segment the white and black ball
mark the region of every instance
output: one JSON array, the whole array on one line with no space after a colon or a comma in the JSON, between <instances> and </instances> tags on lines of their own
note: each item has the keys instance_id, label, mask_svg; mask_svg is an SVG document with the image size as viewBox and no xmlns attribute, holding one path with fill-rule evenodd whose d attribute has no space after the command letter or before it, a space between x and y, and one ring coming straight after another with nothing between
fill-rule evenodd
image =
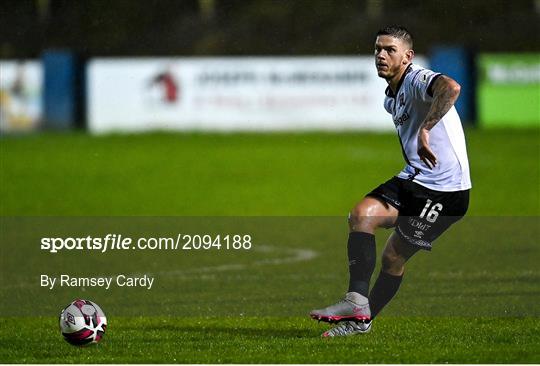
<instances>
[{"instance_id":1,"label":"white and black ball","mask_svg":"<svg viewBox=\"0 0 540 366\"><path fill-rule=\"evenodd\" d=\"M107 320L103 311L97 304L89 300L77 299L64 308L61 313L59 322L61 332L65 340L71 344L76 345L85 345L97 343L102 340L107 326Z\"/></svg>"}]
</instances>

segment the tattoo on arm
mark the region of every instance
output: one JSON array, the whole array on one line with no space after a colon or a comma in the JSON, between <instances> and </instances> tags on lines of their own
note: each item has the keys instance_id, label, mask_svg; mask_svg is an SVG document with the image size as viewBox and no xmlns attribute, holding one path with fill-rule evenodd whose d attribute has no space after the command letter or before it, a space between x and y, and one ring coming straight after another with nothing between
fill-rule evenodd
<instances>
[{"instance_id":1,"label":"tattoo on arm","mask_svg":"<svg viewBox=\"0 0 540 366\"><path fill-rule=\"evenodd\" d=\"M459 84L450 78L441 75L434 83L433 88L433 100L429 111L421 127L431 130L450 109L454 104L459 96L460 90Z\"/></svg>"}]
</instances>

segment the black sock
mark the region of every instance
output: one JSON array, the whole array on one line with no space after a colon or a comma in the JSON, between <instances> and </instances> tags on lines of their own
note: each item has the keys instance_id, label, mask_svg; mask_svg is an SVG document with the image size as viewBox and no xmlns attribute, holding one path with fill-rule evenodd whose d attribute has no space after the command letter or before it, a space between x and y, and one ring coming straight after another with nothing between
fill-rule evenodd
<instances>
[{"instance_id":1,"label":"black sock","mask_svg":"<svg viewBox=\"0 0 540 366\"><path fill-rule=\"evenodd\" d=\"M403 275L399 276L395 276L381 271L369 295L369 300L371 312L371 318L373 319L384 307L394 296L397 292L399 288L402 281Z\"/></svg>"},{"instance_id":2,"label":"black sock","mask_svg":"<svg viewBox=\"0 0 540 366\"><path fill-rule=\"evenodd\" d=\"M350 274L349 287L348 292L356 292L364 296L368 297L369 285L370 279L375 267L376 257L376 251L375 238L373 234L362 232L349 232L348 245L349 273Z\"/></svg>"}]
</instances>

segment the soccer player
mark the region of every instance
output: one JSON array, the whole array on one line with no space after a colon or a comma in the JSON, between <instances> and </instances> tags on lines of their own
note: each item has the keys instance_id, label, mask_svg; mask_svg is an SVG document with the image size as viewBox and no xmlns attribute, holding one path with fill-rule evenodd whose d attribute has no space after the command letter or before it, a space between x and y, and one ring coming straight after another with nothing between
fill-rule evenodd
<instances>
[{"instance_id":1,"label":"soccer player","mask_svg":"<svg viewBox=\"0 0 540 366\"><path fill-rule=\"evenodd\" d=\"M403 277L405 263L421 249L431 250L433 241L467 212L471 185L465 139L460 119L454 106L460 92L460 85L449 77L418 66L412 63L414 55L412 35L403 27L393 26L380 30L376 35L374 55L377 74L388 82L384 104L386 111L392 115L406 165L401 172L367 194L363 200L356 204L349 215L349 234L347 247L349 263L349 287L344 299L329 307L311 311L310 316L315 319L340 324L323 333L323 337L343 336L366 333L371 329L372 321L397 292ZM375 229L395 227L388 239L382 255L382 269L369 293L369 284L376 262Z\"/></svg>"}]
</instances>

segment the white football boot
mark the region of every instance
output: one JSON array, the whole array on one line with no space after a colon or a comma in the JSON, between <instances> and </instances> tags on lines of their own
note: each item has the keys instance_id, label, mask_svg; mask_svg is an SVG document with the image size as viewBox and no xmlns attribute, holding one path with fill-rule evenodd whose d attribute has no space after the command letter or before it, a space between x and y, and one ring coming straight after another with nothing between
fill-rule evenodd
<instances>
[{"instance_id":1,"label":"white football boot","mask_svg":"<svg viewBox=\"0 0 540 366\"><path fill-rule=\"evenodd\" d=\"M310 315L312 319L333 323L347 320L362 321L370 321L371 316L368 298L356 292L348 292L344 299L335 304L325 308L311 311Z\"/></svg>"},{"instance_id":2,"label":"white football boot","mask_svg":"<svg viewBox=\"0 0 540 366\"><path fill-rule=\"evenodd\" d=\"M368 333L371 329L372 321L364 322L346 321L341 323L333 328L325 332L320 336L325 337L330 337L349 336Z\"/></svg>"}]
</instances>

